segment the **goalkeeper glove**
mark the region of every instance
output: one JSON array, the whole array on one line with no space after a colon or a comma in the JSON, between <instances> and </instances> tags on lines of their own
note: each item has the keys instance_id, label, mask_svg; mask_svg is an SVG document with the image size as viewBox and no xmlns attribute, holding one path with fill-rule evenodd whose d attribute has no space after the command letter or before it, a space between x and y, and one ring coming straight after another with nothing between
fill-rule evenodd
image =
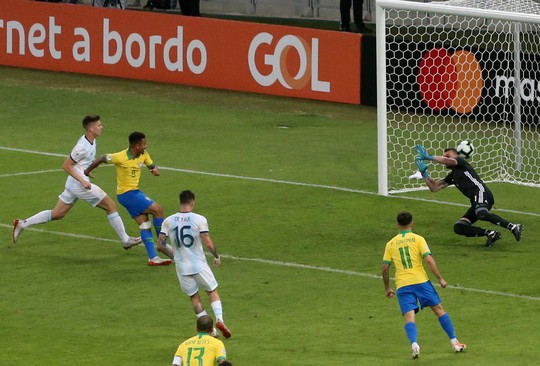
<instances>
[{"instance_id":1,"label":"goalkeeper glove","mask_svg":"<svg viewBox=\"0 0 540 366\"><path fill-rule=\"evenodd\" d=\"M417 165L418 169L421 174L423 178L429 178L428 167L423 158L422 159L420 155L415 158L415 164Z\"/></svg>"},{"instance_id":2,"label":"goalkeeper glove","mask_svg":"<svg viewBox=\"0 0 540 366\"><path fill-rule=\"evenodd\" d=\"M415 146L415 150L417 151L420 158L423 159L433 160L434 158L432 155L428 154L426 150L422 145L418 144Z\"/></svg>"}]
</instances>

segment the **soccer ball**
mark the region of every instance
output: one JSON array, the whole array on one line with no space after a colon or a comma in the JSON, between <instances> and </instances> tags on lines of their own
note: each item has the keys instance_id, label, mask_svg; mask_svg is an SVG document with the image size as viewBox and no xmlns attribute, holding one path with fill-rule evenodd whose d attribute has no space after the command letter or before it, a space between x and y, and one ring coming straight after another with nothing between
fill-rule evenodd
<instances>
[{"instance_id":1,"label":"soccer ball","mask_svg":"<svg viewBox=\"0 0 540 366\"><path fill-rule=\"evenodd\" d=\"M473 154L474 148L471 142L467 140L466 140L459 143L456 148L457 151L460 156L467 159L468 158Z\"/></svg>"}]
</instances>

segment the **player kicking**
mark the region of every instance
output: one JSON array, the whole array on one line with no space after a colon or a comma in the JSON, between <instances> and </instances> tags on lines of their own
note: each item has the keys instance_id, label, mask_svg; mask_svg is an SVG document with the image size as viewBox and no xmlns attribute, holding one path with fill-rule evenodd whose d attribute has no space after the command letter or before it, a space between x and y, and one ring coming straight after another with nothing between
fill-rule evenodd
<instances>
[{"instance_id":1,"label":"player kicking","mask_svg":"<svg viewBox=\"0 0 540 366\"><path fill-rule=\"evenodd\" d=\"M99 207L106 211L109 222L122 241L124 249L128 249L142 242L140 237L129 237L125 230L124 224L116 209L116 204L99 186L90 183L90 179L83 173L84 169L89 166L96 154L96 138L101 135L103 127L99 116L85 116L82 122L85 132L72 150L70 156L64 161L63 168L68 174L64 191L60 195L56 205L52 210L44 210L24 220L18 219L14 220L12 236L12 240L15 244L23 230L31 226L48 222L52 220L60 220L65 216L79 199L86 201L94 207Z\"/></svg>"},{"instance_id":2,"label":"player kicking","mask_svg":"<svg viewBox=\"0 0 540 366\"><path fill-rule=\"evenodd\" d=\"M128 211L133 219L137 222L148 256L148 266L159 266L168 265L173 262L169 259L160 258L156 252L152 233L151 229L152 225L149 219L150 213L153 217L153 224L158 236L162 224L164 215L161 206L143 193L139 188L139 184L141 173L141 167L146 166L154 176L159 176L159 170L146 150L147 146L146 136L140 132L134 132L129 135L129 147L119 152L105 155L92 162L84 172L84 174L90 176L92 170L102 163L111 163L116 166L117 180L117 199Z\"/></svg>"},{"instance_id":3,"label":"player kicking","mask_svg":"<svg viewBox=\"0 0 540 366\"><path fill-rule=\"evenodd\" d=\"M415 161L419 171L425 179L426 184L432 192L436 192L453 184L460 190L460 192L470 200L471 206L461 219L454 224L454 233L468 237L476 237L487 236L486 246L491 247L497 240L501 239L501 233L497 231L471 226L478 220L487 221L511 231L517 241L521 240L522 234L524 227L522 224L513 224L495 214L491 213L490 211L494 204L494 197L492 193L473 168L464 158L460 157L455 148L448 148L444 150L443 156L433 156L427 153L423 146L416 145L418 156ZM430 160L446 166L451 171L445 178L438 180L434 180L429 177L425 160Z\"/></svg>"}]
</instances>

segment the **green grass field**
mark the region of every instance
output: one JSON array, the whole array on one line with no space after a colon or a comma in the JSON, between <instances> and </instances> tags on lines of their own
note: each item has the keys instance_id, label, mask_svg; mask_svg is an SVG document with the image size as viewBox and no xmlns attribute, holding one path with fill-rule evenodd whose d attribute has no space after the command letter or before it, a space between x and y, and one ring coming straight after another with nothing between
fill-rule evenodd
<instances>
[{"instance_id":1,"label":"green grass field","mask_svg":"<svg viewBox=\"0 0 540 366\"><path fill-rule=\"evenodd\" d=\"M195 318L189 300L180 290L173 266L148 268L142 246L125 252L102 212L80 201L65 219L25 230L15 246L10 241L12 219L53 207L66 179L61 164L83 131L80 122L85 114L101 114L104 130L98 141L98 155L126 148L128 134L136 129L146 133L152 157L161 169L161 177L142 176L141 189L160 204L168 215L177 210L178 191L190 188L197 194L196 211L208 217L212 236L223 257L223 266L215 270L227 322L234 336L224 343L234 366L394 365L537 365L537 342L540 331L540 276L538 242L540 196L537 189L501 184L490 185L497 200L496 212L511 221L526 224L525 238L517 244L507 231L493 249L484 248L482 239L460 237L452 233L452 225L466 209L466 200L453 188L434 194L424 191L391 197L376 196L376 111L372 108L96 77L0 67L0 188L3 198L0 213L0 365L119 365L142 366L169 365L179 342L194 334ZM395 233L395 216L399 210L411 210L415 216L416 231L426 237L440 269L451 286L438 290L462 342L469 344L466 354L452 354L447 338L429 309L420 312L417 319L422 352L420 360L412 361L396 299L385 299L380 270L384 245ZM115 199L115 169L103 166L94 171L94 181ZM129 233L136 235L137 227L123 207L118 206Z\"/></svg>"}]
</instances>

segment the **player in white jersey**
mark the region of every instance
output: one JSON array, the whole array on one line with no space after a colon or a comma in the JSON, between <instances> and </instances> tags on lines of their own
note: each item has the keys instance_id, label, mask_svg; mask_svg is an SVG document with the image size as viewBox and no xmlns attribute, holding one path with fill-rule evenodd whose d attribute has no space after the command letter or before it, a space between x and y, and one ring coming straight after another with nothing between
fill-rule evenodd
<instances>
[{"instance_id":1,"label":"player in white jersey","mask_svg":"<svg viewBox=\"0 0 540 366\"><path fill-rule=\"evenodd\" d=\"M34 225L62 219L70 210L78 199L84 200L95 207L99 207L106 211L108 220L122 241L124 249L128 249L141 242L141 238L128 236L122 220L117 211L115 202L98 186L90 183L90 178L85 175L84 171L94 159L96 154L96 138L101 135L103 127L99 116L85 116L82 122L85 133L79 140L71 152L70 156L64 161L63 168L68 174L64 190L59 196L56 206L51 210L44 210L24 220L15 219L13 225L12 240L14 244L23 230Z\"/></svg>"},{"instance_id":2,"label":"player in white jersey","mask_svg":"<svg viewBox=\"0 0 540 366\"><path fill-rule=\"evenodd\" d=\"M225 338L231 337L231 333L224 323L222 304L217 290L218 284L207 262L202 243L214 257L213 262L215 267L219 267L221 263L217 250L210 236L206 218L193 212L195 200L195 194L189 190L180 192L180 211L166 218L162 224L157 247L159 251L166 254L175 261L177 275L182 289L191 299L194 310L198 318L207 314L202 304L198 291L200 287L206 291L210 299L212 309L216 318L216 326L222 333ZM173 249L173 251L165 244L168 236Z\"/></svg>"}]
</instances>

